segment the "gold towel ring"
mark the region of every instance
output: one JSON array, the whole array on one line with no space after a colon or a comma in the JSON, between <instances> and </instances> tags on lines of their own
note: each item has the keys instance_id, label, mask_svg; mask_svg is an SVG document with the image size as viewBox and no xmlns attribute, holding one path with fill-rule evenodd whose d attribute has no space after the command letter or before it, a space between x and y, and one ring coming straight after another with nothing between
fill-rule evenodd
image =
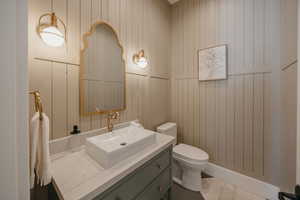
<instances>
[{"instance_id":1,"label":"gold towel ring","mask_svg":"<svg viewBox=\"0 0 300 200\"><path fill-rule=\"evenodd\" d=\"M42 116L43 111L43 107L42 105L40 92L37 90L35 91L31 91L30 94L32 94L34 96L35 102L35 111L38 112L39 112L39 117L41 121L43 118L43 114Z\"/></svg>"}]
</instances>

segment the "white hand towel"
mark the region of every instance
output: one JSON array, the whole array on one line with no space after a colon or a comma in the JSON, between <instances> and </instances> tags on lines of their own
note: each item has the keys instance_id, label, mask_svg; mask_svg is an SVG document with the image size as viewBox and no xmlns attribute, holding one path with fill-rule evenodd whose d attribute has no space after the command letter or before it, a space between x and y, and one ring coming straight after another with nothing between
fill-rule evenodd
<instances>
[{"instance_id":1,"label":"white hand towel","mask_svg":"<svg viewBox=\"0 0 300 200\"><path fill-rule=\"evenodd\" d=\"M30 184L32 189L34 186L35 175L35 171L37 156L37 149L39 134L40 133L39 128L40 121L39 118L39 113L35 113L31 120L31 125L30 144L30 180Z\"/></svg>"},{"instance_id":2,"label":"white hand towel","mask_svg":"<svg viewBox=\"0 0 300 200\"><path fill-rule=\"evenodd\" d=\"M49 184L51 181L52 176L51 167L50 155L49 150L49 118L43 113L43 117L42 122L39 118L39 113L36 113L33 117L31 123L32 123L31 146L31 185L33 188L34 182L34 170L36 174L38 182L42 186Z\"/></svg>"}]
</instances>

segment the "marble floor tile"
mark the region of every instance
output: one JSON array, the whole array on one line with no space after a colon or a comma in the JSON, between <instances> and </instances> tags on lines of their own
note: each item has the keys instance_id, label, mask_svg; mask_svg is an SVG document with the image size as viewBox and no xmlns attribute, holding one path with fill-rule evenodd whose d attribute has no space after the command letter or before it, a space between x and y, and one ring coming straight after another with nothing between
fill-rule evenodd
<instances>
[{"instance_id":1,"label":"marble floor tile","mask_svg":"<svg viewBox=\"0 0 300 200\"><path fill-rule=\"evenodd\" d=\"M215 178L205 178L207 179L203 179L203 189L202 194L205 200L266 200L263 198L255 195L249 192L245 191L237 186L229 184L226 183L219 179Z\"/></svg>"}]
</instances>

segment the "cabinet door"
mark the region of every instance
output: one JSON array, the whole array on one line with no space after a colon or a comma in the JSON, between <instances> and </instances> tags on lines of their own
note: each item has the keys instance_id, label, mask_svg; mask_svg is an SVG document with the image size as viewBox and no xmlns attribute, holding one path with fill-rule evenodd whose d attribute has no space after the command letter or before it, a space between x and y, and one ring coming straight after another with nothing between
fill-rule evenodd
<instances>
[{"instance_id":1,"label":"cabinet door","mask_svg":"<svg viewBox=\"0 0 300 200\"><path fill-rule=\"evenodd\" d=\"M170 168L171 160L171 149L167 149L141 167L135 171L130 175L124 179L113 188L107 191L103 194L93 200L130 200L134 199L141 193L146 189L146 187L152 183L156 177L158 177L165 169Z\"/></svg>"},{"instance_id":2,"label":"cabinet door","mask_svg":"<svg viewBox=\"0 0 300 200\"><path fill-rule=\"evenodd\" d=\"M164 199L165 196L169 189L171 185L171 170L172 169L168 168L158 177L155 180L137 199L138 200L157 200Z\"/></svg>"}]
</instances>

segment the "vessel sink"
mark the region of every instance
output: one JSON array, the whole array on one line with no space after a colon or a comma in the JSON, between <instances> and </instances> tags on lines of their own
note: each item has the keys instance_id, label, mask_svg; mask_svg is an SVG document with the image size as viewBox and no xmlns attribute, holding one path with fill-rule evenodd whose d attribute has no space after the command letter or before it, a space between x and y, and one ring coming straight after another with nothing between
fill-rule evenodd
<instances>
[{"instance_id":1,"label":"vessel sink","mask_svg":"<svg viewBox=\"0 0 300 200\"><path fill-rule=\"evenodd\" d=\"M140 127L137 127L132 125L127 127L116 130L102 135L91 137L86 139L86 151L89 155L91 157L96 161L104 168L109 168L121 161L137 153L145 148L150 145L155 143L156 139L156 133L145 129Z\"/></svg>"}]
</instances>

